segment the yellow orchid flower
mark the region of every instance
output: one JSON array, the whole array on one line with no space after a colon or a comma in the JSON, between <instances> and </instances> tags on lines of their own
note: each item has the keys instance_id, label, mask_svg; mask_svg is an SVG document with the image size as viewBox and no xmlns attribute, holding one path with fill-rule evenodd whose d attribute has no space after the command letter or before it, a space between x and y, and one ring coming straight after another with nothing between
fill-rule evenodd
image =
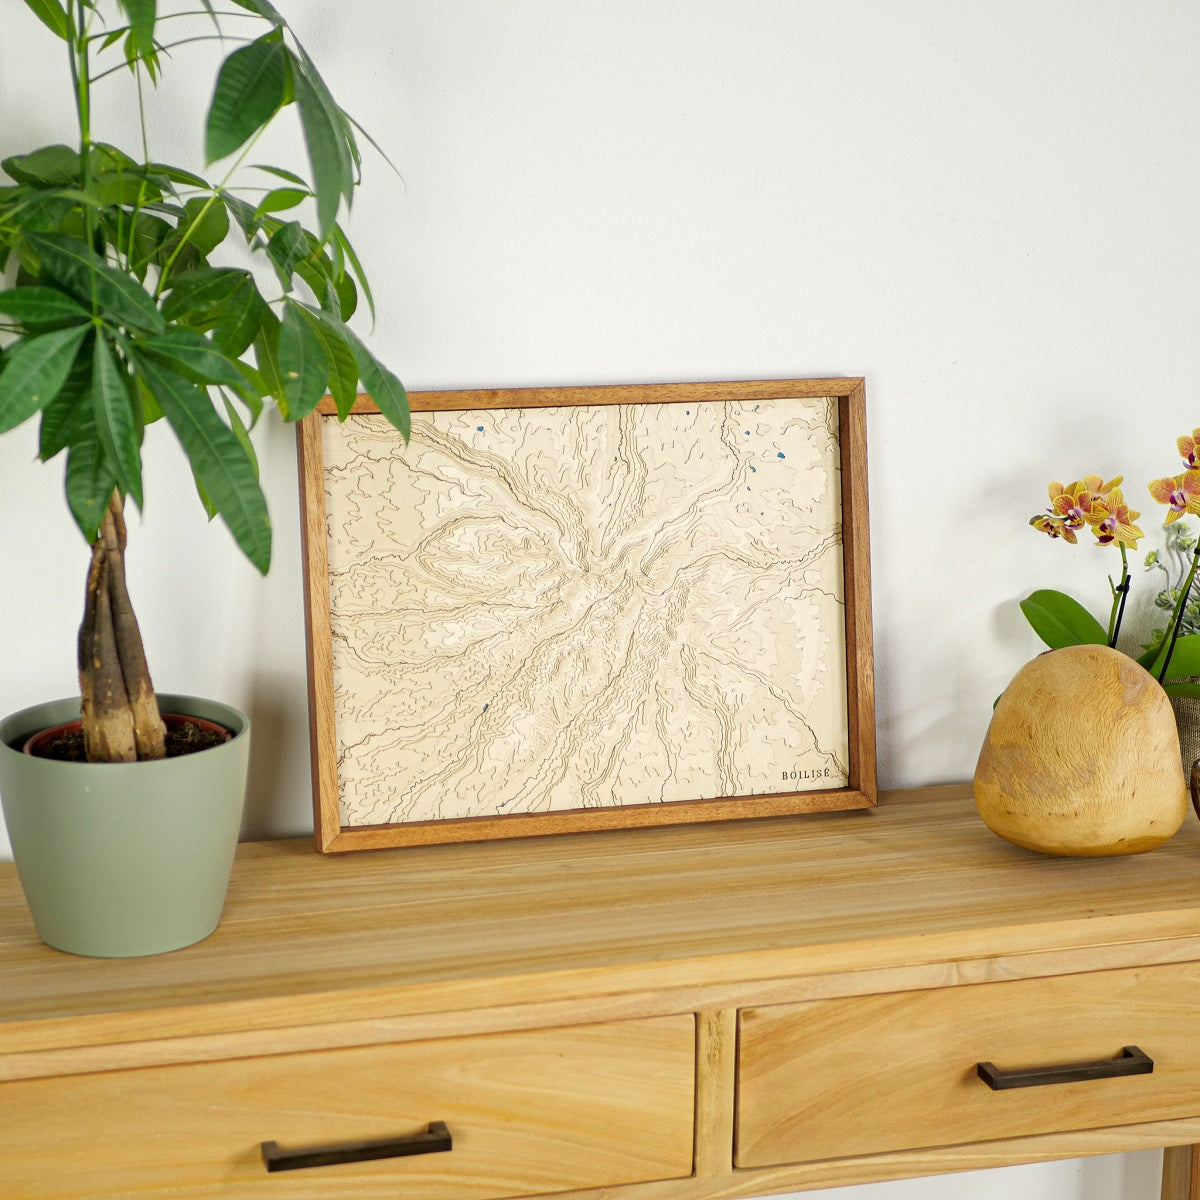
<instances>
[{"instance_id":1,"label":"yellow orchid flower","mask_svg":"<svg viewBox=\"0 0 1200 1200\"><path fill-rule=\"evenodd\" d=\"M1113 544L1135 550L1138 539L1144 536L1144 531L1132 523L1141 513L1129 509L1119 487L1111 487L1105 493L1094 498L1088 524L1096 535L1098 545Z\"/></svg>"},{"instance_id":2,"label":"yellow orchid flower","mask_svg":"<svg viewBox=\"0 0 1200 1200\"><path fill-rule=\"evenodd\" d=\"M1200 470L1190 470L1176 476L1157 479L1149 483L1149 490L1153 498L1160 503L1168 505L1170 510L1165 518L1164 525L1168 525L1187 513L1200 515ZM1185 439L1180 439L1181 450Z\"/></svg>"},{"instance_id":3,"label":"yellow orchid flower","mask_svg":"<svg viewBox=\"0 0 1200 1200\"><path fill-rule=\"evenodd\" d=\"M1191 436L1182 436L1177 439L1177 446L1180 455L1189 469L1195 469L1200 467L1200 427L1192 430Z\"/></svg>"},{"instance_id":4,"label":"yellow orchid flower","mask_svg":"<svg viewBox=\"0 0 1200 1200\"><path fill-rule=\"evenodd\" d=\"M1030 518L1029 523L1032 527L1047 534L1052 538L1061 538L1075 545L1077 541L1073 526L1062 516L1041 514Z\"/></svg>"}]
</instances>

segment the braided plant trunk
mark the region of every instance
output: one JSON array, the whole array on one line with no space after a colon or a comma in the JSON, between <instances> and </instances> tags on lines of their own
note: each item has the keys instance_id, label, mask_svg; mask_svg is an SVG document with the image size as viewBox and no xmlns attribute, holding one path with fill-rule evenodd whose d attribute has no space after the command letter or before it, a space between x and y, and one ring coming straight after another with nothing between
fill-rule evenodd
<instances>
[{"instance_id":1,"label":"braided plant trunk","mask_svg":"<svg viewBox=\"0 0 1200 1200\"><path fill-rule=\"evenodd\" d=\"M94 545L87 580L85 609L78 640L78 660L85 753L89 762L128 762L165 757L165 729L150 678L140 633L126 587L125 566L126 531L121 497L114 491Z\"/></svg>"}]
</instances>

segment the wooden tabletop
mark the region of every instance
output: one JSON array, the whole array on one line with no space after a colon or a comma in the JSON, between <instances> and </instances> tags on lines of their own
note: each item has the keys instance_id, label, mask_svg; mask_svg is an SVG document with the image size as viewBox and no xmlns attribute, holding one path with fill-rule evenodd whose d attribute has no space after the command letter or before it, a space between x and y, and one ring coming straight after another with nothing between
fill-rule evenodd
<instances>
[{"instance_id":1,"label":"wooden tabletop","mask_svg":"<svg viewBox=\"0 0 1200 1200\"><path fill-rule=\"evenodd\" d=\"M1119 947L1154 942L1164 959L1200 956L1200 825L1192 814L1174 840L1149 854L1117 859L1057 859L1022 850L997 839L979 822L967 785L885 793L877 810L320 856L309 839L246 844L240 847L222 924L208 940L181 951L143 959L105 960L76 957L49 949L36 938L12 865L0 865L0 1053L148 1036L194 1036L225 1030L502 1006L681 989L716 998L743 980L812 979L924 966L949 983L1026 971L1017 962L1053 955L1052 972L1125 963Z\"/></svg>"}]
</instances>

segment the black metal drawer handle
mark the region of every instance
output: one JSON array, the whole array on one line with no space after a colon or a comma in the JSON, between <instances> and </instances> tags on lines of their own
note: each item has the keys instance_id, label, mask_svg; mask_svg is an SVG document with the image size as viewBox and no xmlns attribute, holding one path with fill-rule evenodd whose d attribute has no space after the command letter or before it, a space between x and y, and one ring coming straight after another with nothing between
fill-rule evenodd
<instances>
[{"instance_id":1,"label":"black metal drawer handle","mask_svg":"<svg viewBox=\"0 0 1200 1200\"><path fill-rule=\"evenodd\" d=\"M432 1121L425 1132L404 1137L301 1150L282 1150L274 1140L261 1143L262 1158L268 1172L298 1169L432 1153L447 1152L452 1149L452 1137L445 1123L440 1121Z\"/></svg>"},{"instance_id":2,"label":"black metal drawer handle","mask_svg":"<svg viewBox=\"0 0 1200 1200\"><path fill-rule=\"evenodd\" d=\"M977 1074L993 1090L1038 1086L1148 1074L1154 1071L1154 1061L1136 1046L1125 1046L1117 1058L1091 1062L1020 1070L1002 1071L990 1062L978 1062Z\"/></svg>"}]
</instances>

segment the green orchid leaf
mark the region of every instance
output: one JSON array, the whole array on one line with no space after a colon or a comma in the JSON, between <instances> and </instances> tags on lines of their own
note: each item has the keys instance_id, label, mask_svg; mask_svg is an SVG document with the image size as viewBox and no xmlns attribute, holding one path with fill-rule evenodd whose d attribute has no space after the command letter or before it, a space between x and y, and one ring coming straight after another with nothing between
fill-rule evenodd
<instances>
[{"instance_id":1,"label":"green orchid leaf","mask_svg":"<svg viewBox=\"0 0 1200 1200\"><path fill-rule=\"evenodd\" d=\"M26 5L44 25L62 40L67 40L69 35L69 23L66 11L60 0L25 0Z\"/></svg>"},{"instance_id":2,"label":"green orchid leaf","mask_svg":"<svg viewBox=\"0 0 1200 1200\"><path fill-rule=\"evenodd\" d=\"M1083 644L1107 644L1107 633L1097 619L1072 598L1059 591L1045 589L1034 592L1020 603L1021 609L1035 632L1048 647L1055 648Z\"/></svg>"},{"instance_id":3,"label":"green orchid leaf","mask_svg":"<svg viewBox=\"0 0 1200 1200\"><path fill-rule=\"evenodd\" d=\"M267 124L283 104L287 90L291 57L277 29L231 53L221 66L208 113L206 129L206 163L212 163L233 153Z\"/></svg>"},{"instance_id":4,"label":"green orchid leaf","mask_svg":"<svg viewBox=\"0 0 1200 1200\"><path fill-rule=\"evenodd\" d=\"M0 376L0 432L7 432L43 409L54 399L65 383L84 337L91 327L86 323L24 339L9 349Z\"/></svg>"},{"instance_id":5,"label":"green orchid leaf","mask_svg":"<svg viewBox=\"0 0 1200 1200\"><path fill-rule=\"evenodd\" d=\"M1162 685L1168 695L1189 698L1200 698L1200 683L1187 681L1168 681Z\"/></svg>"},{"instance_id":6,"label":"green orchid leaf","mask_svg":"<svg viewBox=\"0 0 1200 1200\"><path fill-rule=\"evenodd\" d=\"M194 313L201 313L228 300L233 294L249 277L244 269L199 267L172 277L170 291L163 304L163 314L168 321L182 320Z\"/></svg>"},{"instance_id":7,"label":"green orchid leaf","mask_svg":"<svg viewBox=\"0 0 1200 1200\"><path fill-rule=\"evenodd\" d=\"M1200 634L1180 635L1171 651L1165 678L1169 680L1177 680L1200 675ZM1152 662L1157 664L1158 652L1152 655ZM1157 651L1162 652L1163 647L1159 646Z\"/></svg>"},{"instance_id":8,"label":"green orchid leaf","mask_svg":"<svg viewBox=\"0 0 1200 1200\"><path fill-rule=\"evenodd\" d=\"M87 543L92 544L96 538L116 482L96 432L94 422L90 417L82 435L73 442L68 453L65 482L68 506Z\"/></svg>"},{"instance_id":9,"label":"green orchid leaf","mask_svg":"<svg viewBox=\"0 0 1200 1200\"><path fill-rule=\"evenodd\" d=\"M318 231L323 242L330 236L343 198L349 200L354 187L353 164L340 111L317 74L295 55L291 55L292 78L304 137L311 167L317 203Z\"/></svg>"},{"instance_id":10,"label":"green orchid leaf","mask_svg":"<svg viewBox=\"0 0 1200 1200\"><path fill-rule=\"evenodd\" d=\"M348 339L348 331L338 319L323 311L307 305L297 304L295 308L307 322L318 340L329 368L329 389L334 398L340 419L349 414L356 398L359 371L353 350Z\"/></svg>"},{"instance_id":11,"label":"green orchid leaf","mask_svg":"<svg viewBox=\"0 0 1200 1200\"><path fill-rule=\"evenodd\" d=\"M409 441L411 434L411 415L407 392L400 380L387 368L375 358L354 332L346 328L345 333L354 353L360 376L365 389L388 422L400 432L405 442Z\"/></svg>"},{"instance_id":12,"label":"green orchid leaf","mask_svg":"<svg viewBox=\"0 0 1200 1200\"><path fill-rule=\"evenodd\" d=\"M139 424L135 416L128 380L104 336L99 336L96 340L93 356L93 377L91 391L96 432L109 466L123 494L132 498L138 507L142 508L142 492Z\"/></svg>"},{"instance_id":13,"label":"green orchid leaf","mask_svg":"<svg viewBox=\"0 0 1200 1200\"><path fill-rule=\"evenodd\" d=\"M278 338L278 364L282 380L284 403L279 406L286 421L300 420L312 411L325 393L331 370L322 342L315 332L302 308L290 301L285 303L284 314Z\"/></svg>"},{"instance_id":14,"label":"green orchid leaf","mask_svg":"<svg viewBox=\"0 0 1200 1200\"><path fill-rule=\"evenodd\" d=\"M260 294L252 278L247 276L225 303L213 328L212 342L228 359L236 359L251 345L257 332L270 310Z\"/></svg>"},{"instance_id":15,"label":"green orchid leaf","mask_svg":"<svg viewBox=\"0 0 1200 1200\"><path fill-rule=\"evenodd\" d=\"M258 483L255 466L232 431L220 418L207 395L181 375L157 363L151 356L137 355L136 369L162 409L183 448L199 484L223 518L239 547L263 575L270 568L271 530L265 499Z\"/></svg>"},{"instance_id":16,"label":"green orchid leaf","mask_svg":"<svg viewBox=\"0 0 1200 1200\"><path fill-rule=\"evenodd\" d=\"M108 265L83 242L71 237L30 233L25 238L41 258L43 272L82 298L92 297L103 314L118 323L153 332L162 332L165 324L152 296L132 277Z\"/></svg>"},{"instance_id":17,"label":"green orchid leaf","mask_svg":"<svg viewBox=\"0 0 1200 1200\"><path fill-rule=\"evenodd\" d=\"M90 319L91 314L84 306L67 294L49 287L30 286L0 292L0 312L28 324L48 324L65 321L77 322Z\"/></svg>"}]
</instances>

